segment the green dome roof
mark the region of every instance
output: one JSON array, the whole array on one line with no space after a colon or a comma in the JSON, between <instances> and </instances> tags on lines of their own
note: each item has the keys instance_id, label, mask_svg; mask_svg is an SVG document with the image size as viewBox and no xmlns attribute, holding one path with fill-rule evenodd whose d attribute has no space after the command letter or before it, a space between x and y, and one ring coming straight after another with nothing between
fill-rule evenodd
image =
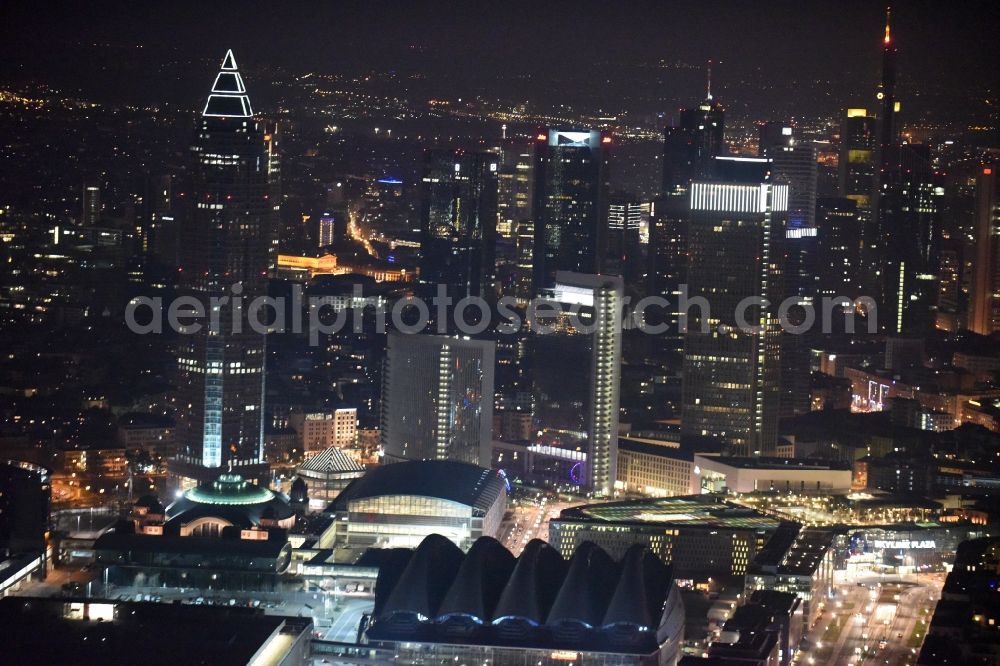
<instances>
[{"instance_id":1,"label":"green dome roof","mask_svg":"<svg viewBox=\"0 0 1000 666\"><path fill-rule=\"evenodd\" d=\"M208 484L204 484L186 491L184 497L194 502L205 504L228 505L249 505L266 503L272 500L274 493L267 489L250 483L238 474L227 473L221 475L214 481Z\"/></svg>"}]
</instances>

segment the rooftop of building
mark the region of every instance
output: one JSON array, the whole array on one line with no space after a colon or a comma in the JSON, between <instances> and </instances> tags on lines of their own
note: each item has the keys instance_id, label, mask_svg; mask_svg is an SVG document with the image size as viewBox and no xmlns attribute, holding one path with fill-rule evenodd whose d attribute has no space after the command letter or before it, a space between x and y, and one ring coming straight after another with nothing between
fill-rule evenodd
<instances>
[{"instance_id":1,"label":"rooftop of building","mask_svg":"<svg viewBox=\"0 0 1000 666\"><path fill-rule=\"evenodd\" d=\"M373 497L406 495L435 498L467 505L481 511L487 511L505 489L505 480L499 472L467 463L447 460L421 460L386 464L368 470L364 476L351 482L329 506L327 512L347 511L350 501Z\"/></svg>"},{"instance_id":2,"label":"rooftop of building","mask_svg":"<svg viewBox=\"0 0 1000 666\"><path fill-rule=\"evenodd\" d=\"M337 447L330 447L307 459L297 468L299 472L329 473L344 472L359 472L364 470L363 466Z\"/></svg>"},{"instance_id":3,"label":"rooftop of building","mask_svg":"<svg viewBox=\"0 0 1000 666\"><path fill-rule=\"evenodd\" d=\"M747 457L725 456L704 456L705 459L734 468L772 470L785 470L789 469L804 470L826 470L849 471L853 468L849 463L840 461L774 457Z\"/></svg>"},{"instance_id":4,"label":"rooftop of building","mask_svg":"<svg viewBox=\"0 0 1000 666\"><path fill-rule=\"evenodd\" d=\"M238 474L224 472L215 480L190 489L166 508L167 523L188 523L199 517L220 517L238 527L249 527L259 525L262 519L284 520L293 516L293 512L286 498L278 493L251 483Z\"/></svg>"},{"instance_id":5,"label":"rooftop of building","mask_svg":"<svg viewBox=\"0 0 1000 666\"><path fill-rule=\"evenodd\" d=\"M632 437L619 437L618 449L621 450L684 461L692 461L695 454L693 448L681 446L678 442Z\"/></svg>"},{"instance_id":6,"label":"rooftop of building","mask_svg":"<svg viewBox=\"0 0 1000 666\"><path fill-rule=\"evenodd\" d=\"M8 663L91 664L132 664L139 660L152 666L178 663L179 655L187 655L199 662L223 666L248 664L265 645L279 648L309 629L310 623L301 619L266 615L261 609L129 602L94 599L7 597L0 600L0 623L5 629L4 658Z\"/></svg>"},{"instance_id":7,"label":"rooftop of building","mask_svg":"<svg viewBox=\"0 0 1000 666\"><path fill-rule=\"evenodd\" d=\"M720 495L706 494L663 498L619 501L579 506L565 509L560 513L559 520L576 522L654 525L668 527L694 527L736 529L757 529L772 530L777 528L783 521L745 507L726 502Z\"/></svg>"},{"instance_id":8,"label":"rooftop of building","mask_svg":"<svg viewBox=\"0 0 1000 666\"><path fill-rule=\"evenodd\" d=\"M544 541L532 540L517 559L496 540L486 536L477 540L467 554L440 535L430 535L413 552L394 548L383 561L376 587L375 621L367 635L373 640L490 645L512 645L581 650L613 647L615 652L649 654L657 649L657 632L671 593L677 606L681 603L668 567L642 544L631 547L619 562L591 542L581 543L568 561Z\"/></svg>"},{"instance_id":9,"label":"rooftop of building","mask_svg":"<svg viewBox=\"0 0 1000 666\"><path fill-rule=\"evenodd\" d=\"M777 572L792 575L813 575L831 547L836 534L833 530L827 530L815 528L805 528L800 532L780 564Z\"/></svg>"}]
</instances>

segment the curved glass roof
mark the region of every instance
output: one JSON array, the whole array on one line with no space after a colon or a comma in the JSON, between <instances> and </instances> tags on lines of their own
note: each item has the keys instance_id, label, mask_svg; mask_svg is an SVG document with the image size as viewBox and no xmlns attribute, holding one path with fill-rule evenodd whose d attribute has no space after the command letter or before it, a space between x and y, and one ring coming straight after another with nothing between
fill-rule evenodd
<instances>
[{"instance_id":1,"label":"curved glass roof","mask_svg":"<svg viewBox=\"0 0 1000 666\"><path fill-rule=\"evenodd\" d=\"M191 501L204 504L229 505L244 505L259 504L269 502L274 496L271 490L249 483L240 474L221 474L215 481L208 484L204 484L186 491L184 496Z\"/></svg>"}]
</instances>

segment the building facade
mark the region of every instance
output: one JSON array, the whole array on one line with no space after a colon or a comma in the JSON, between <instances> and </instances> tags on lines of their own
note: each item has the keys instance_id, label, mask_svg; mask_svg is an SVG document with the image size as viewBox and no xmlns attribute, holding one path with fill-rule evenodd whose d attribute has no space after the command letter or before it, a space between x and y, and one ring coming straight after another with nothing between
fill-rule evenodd
<instances>
[{"instance_id":1,"label":"building facade","mask_svg":"<svg viewBox=\"0 0 1000 666\"><path fill-rule=\"evenodd\" d=\"M549 129L538 134L535 155L533 275L535 292L551 285L557 271L597 274L602 272L607 250L608 151L612 136L595 130L569 129Z\"/></svg>"},{"instance_id":2,"label":"building facade","mask_svg":"<svg viewBox=\"0 0 1000 666\"><path fill-rule=\"evenodd\" d=\"M584 487L592 492L608 495L612 493L616 477L622 327L621 318L623 283L619 277L558 272L554 288L543 292L544 296L562 307L562 314L548 319L539 318L540 325L530 340L536 428L536 445L551 453L553 478ZM569 314L575 309L577 316Z\"/></svg>"},{"instance_id":3,"label":"building facade","mask_svg":"<svg viewBox=\"0 0 1000 666\"><path fill-rule=\"evenodd\" d=\"M688 249L688 281L691 298L702 298L706 307L691 306L687 315L682 376L682 434L711 437L727 444L730 452L736 455L766 455L775 450L780 392L780 347L781 331L776 310L780 299L781 259L777 250L784 232L788 201L788 185L772 183L770 160L756 158L716 158L717 175L712 181L696 181L691 185Z\"/></svg>"},{"instance_id":4,"label":"building facade","mask_svg":"<svg viewBox=\"0 0 1000 666\"><path fill-rule=\"evenodd\" d=\"M381 419L381 442L387 461L437 459L489 464L493 416L495 342L433 335L393 333L388 336L387 356L383 376Z\"/></svg>"},{"instance_id":5,"label":"building facade","mask_svg":"<svg viewBox=\"0 0 1000 666\"><path fill-rule=\"evenodd\" d=\"M174 477L188 484L213 477L225 464L257 465L263 462L263 408L265 353L264 335L251 329L243 314L234 310L231 298L239 294L246 302L265 293L278 202L273 199L270 163L262 124L256 119L231 50L225 57L199 121L192 151L195 163L194 185L182 235L180 277L182 294L191 298L192 307L216 316L182 335L178 344L178 454L172 470ZM214 306L210 299L230 298Z\"/></svg>"}]
</instances>

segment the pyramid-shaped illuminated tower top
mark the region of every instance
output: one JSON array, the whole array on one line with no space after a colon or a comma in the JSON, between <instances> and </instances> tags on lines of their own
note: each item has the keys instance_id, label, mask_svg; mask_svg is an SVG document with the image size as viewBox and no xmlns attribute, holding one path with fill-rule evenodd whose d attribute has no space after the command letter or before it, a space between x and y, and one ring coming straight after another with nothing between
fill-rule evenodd
<instances>
[{"instance_id":1,"label":"pyramid-shaped illuminated tower top","mask_svg":"<svg viewBox=\"0 0 1000 666\"><path fill-rule=\"evenodd\" d=\"M216 78L202 115L213 117L229 117L240 118L251 117L253 113L245 87L237 66L232 50L228 50L223 60L220 71Z\"/></svg>"}]
</instances>

